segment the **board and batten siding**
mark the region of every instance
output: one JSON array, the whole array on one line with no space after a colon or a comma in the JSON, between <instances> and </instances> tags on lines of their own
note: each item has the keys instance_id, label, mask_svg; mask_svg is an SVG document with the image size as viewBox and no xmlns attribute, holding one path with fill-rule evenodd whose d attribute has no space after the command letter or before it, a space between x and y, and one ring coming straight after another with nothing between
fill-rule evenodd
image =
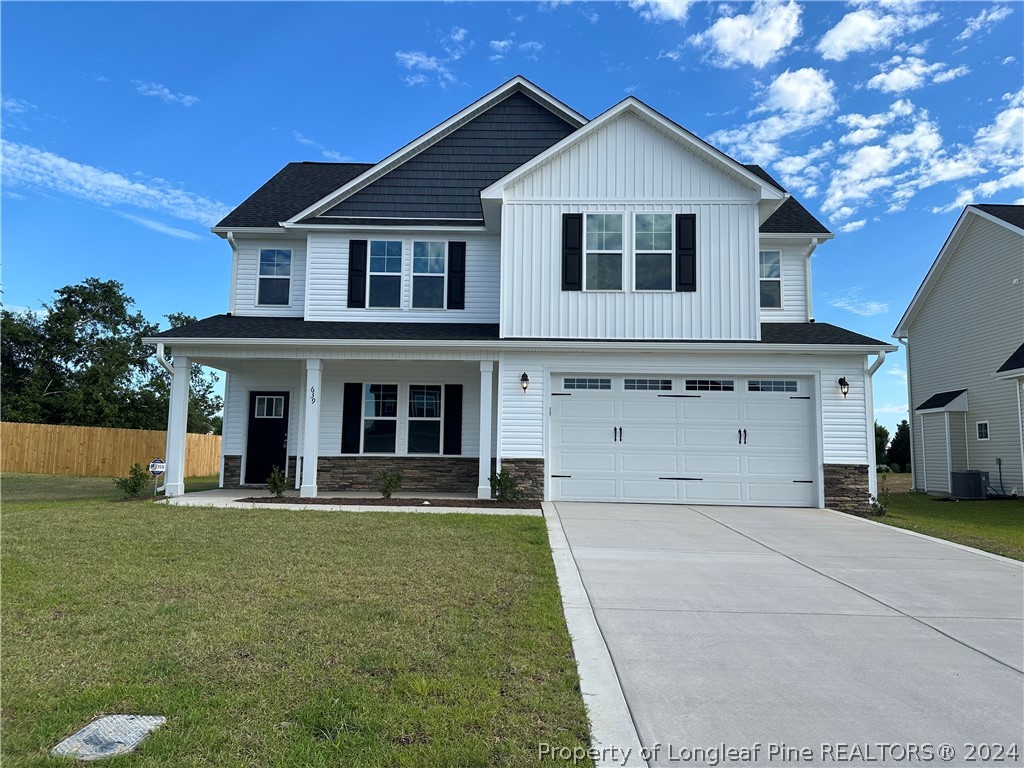
<instances>
[{"instance_id":1,"label":"board and batten siding","mask_svg":"<svg viewBox=\"0 0 1024 768\"><path fill-rule=\"evenodd\" d=\"M913 430L916 487L924 488L924 467L927 463L928 490L948 489L948 477L939 484L936 467L946 462L944 438L941 445L932 441L929 422L927 440L922 447L920 416L913 409L936 393L966 388L968 404L965 461L969 466L954 465L953 469L975 469L989 472L992 484L997 485L999 473L995 458L1001 458L1005 489L1024 489L1016 384L1013 380L995 378L995 372L1024 340L1024 237L981 217L973 217L909 328L910 409L914 419ZM976 422L989 421L990 440L977 440ZM951 413L951 422L963 429L963 414ZM934 451L942 450L933 462Z\"/></svg>"},{"instance_id":2,"label":"board and batten siding","mask_svg":"<svg viewBox=\"0 0 1024 768\"><path fill-rule=\"evenodd\" d=\"M302 317L305 311L306 269L306 239L271 240L267 239L253 240L238 237L236 241L237 253L234 258L235 262L232 312L238 315L251 316ZM291 249L290 305L261 306L257 304L260 249Z\"/></svg>"},{"instance_id":3,"label":"board and batten siding","mask_svg":"<svg viewBox=\"0 0 1024 768\"><path fill-rule=\"evenodd\" d=\"M698 339L757 339L759 334L757 279L758 225L757 192L749 185L730 176L653 125L630 113L624 114L536 168L504 191L502 218L503 247L501 313L503 337L575 338ZM639 212L695 213L698 247L697 292L633 292L633 214ZM561 291L561 241L562 213L624 213L623 292Z\"/></svg>"},{"instance_id":4,"label":"board and batten siding","mask_svg":"<svg viewBox=\"0 0 1024 768\"><path fill-rule=\"evenodd\" d=\"M308 294L306 320L362 322L431 322L497 323L499 319L499 283L500 239L498 235L453 231L419 233L367 231L363 232L316 232L309 236ZM349 240L401 240L403 244L402 305L399 309L347 308ZM466 241L466 279L465 310L412 310L412 245L413 241Z\"/></svg>"},{"instance_id":5,"label":"board and batten siding","mask_svg":"<svg viewBox=\"0 0 1024 768\"><path fill-rule=\"evenodd\" d=\"M797 243L772 241L762 238L759 251L780 252L782 299L782 308L760 308L760 322L776 323L781 322L807 322L809 314L807 304L807 282L810 278L808 274L808 260L806 253L809 246L809 241Z\"/></svg>"}]
</instances>

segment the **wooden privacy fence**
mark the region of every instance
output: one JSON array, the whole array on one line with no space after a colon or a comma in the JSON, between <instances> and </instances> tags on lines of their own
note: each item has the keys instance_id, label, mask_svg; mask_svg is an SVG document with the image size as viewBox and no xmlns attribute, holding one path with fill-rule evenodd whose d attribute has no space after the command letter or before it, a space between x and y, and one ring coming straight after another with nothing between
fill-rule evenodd
<instances>
[{"instance_id":1,"label":"wooden privacy fence","mask_svg":"<svg viewBox=\"0 0 1024 768\"><path fill-rule=\"evenodd\" d=\"M162 431L103 428L3 422L0 426L0 440L2 447L0 454L0 468L3 472L106 477L126 476L133 463L140 463L145 468L151 460L158 457L166 459L166 432ZM189 433L186 444L186 476L217 475L220 470L221 436Z\"/></svg>"}]
</instances>

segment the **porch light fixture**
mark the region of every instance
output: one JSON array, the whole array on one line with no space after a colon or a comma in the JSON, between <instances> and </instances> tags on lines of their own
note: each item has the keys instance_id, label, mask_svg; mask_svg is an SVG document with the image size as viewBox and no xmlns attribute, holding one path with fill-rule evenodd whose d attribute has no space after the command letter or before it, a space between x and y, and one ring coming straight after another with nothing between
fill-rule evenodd
<instances>
[{"instance_id":1,"label":"porch light fixture","mask_svg":"<svg viewBox=\"0 0 1024 768\"><path fill-rule=\"evenodd\" d=\"M530 382L528 375L524 372L520 378L520 383L525 394L527 390Z\"/></svg>"},{"instance_id":2,"label":"porch light fixture","mask_svg":"<svg viewBox=\"0 0 1024 768\"><path fill-rule=\"evenodd\" d=\"M849 392L850 387L849 383L845 377L840 377L837 382L840 390L845 400Z\"/></svg>"}]
</instances>

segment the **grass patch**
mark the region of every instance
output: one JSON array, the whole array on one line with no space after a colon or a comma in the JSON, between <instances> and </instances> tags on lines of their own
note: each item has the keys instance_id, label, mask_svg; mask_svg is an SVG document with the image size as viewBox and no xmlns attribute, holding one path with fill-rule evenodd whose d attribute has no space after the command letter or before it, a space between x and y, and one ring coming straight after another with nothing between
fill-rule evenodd
<instances>
[{"instance_id":1,"label":"grass patch","mask_svg":"<svg viewBox=\"0 0 1024 768\"><path fill-rule=\"evenodd\" d=\"M95 499L117 499L121 493L114 487L113 478L101 477L80 477L32 474L4 473L0 478L0 496L4 502L43 501L69 501ZM208 490L218 487L219 475L186 478L186 492ZM152 491L151 485L148 492Z\"/></svg>"},{"instance_id":2,"label":"grass patch","mask_svg":"<svg viewBox=\"0 0 1024 768\"><path fill-rule=\"evenodd\" d=\"M1015 559L1024 560L1024 500L948 501L921 493L892 493L887 500L885 516L872 519L882 523L914 531Z\"/></svg>"},{"instance_id":3,"label":"grass patch","mask_svg":"<svg viewBox=\"0 0 1024 768\"><path fill-rule=\"evenodd\" d=\"M143 502L112 504L104 501L8 502L3 509L2 616L4 633L2 746L4 766L66 765L46 755L48 748L101 713L165 714L169 722L146 741L135 756L110 760L110 766L513 766L538 764L538 743L575 747L588 745L588 727L542 519L519 517L197 509Z\"/></svg>"}]
</instances>

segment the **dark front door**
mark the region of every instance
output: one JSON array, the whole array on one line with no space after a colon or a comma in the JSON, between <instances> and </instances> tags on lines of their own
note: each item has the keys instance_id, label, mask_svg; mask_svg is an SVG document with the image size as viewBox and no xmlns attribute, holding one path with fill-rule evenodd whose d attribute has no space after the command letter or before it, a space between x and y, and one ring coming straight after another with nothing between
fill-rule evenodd
<instances>
[{"instance_id":1,"label":"dark front door","mask_svg":"<svg viewBox=\"0 0 1024 768\"><path fill-rule=\"evenodd\" d=\"M286 470L289 396L288 392L250 392L248 432L246 455L245 484L262 484L266 483L274 465Z\"/></svg>"}]
</instances>

